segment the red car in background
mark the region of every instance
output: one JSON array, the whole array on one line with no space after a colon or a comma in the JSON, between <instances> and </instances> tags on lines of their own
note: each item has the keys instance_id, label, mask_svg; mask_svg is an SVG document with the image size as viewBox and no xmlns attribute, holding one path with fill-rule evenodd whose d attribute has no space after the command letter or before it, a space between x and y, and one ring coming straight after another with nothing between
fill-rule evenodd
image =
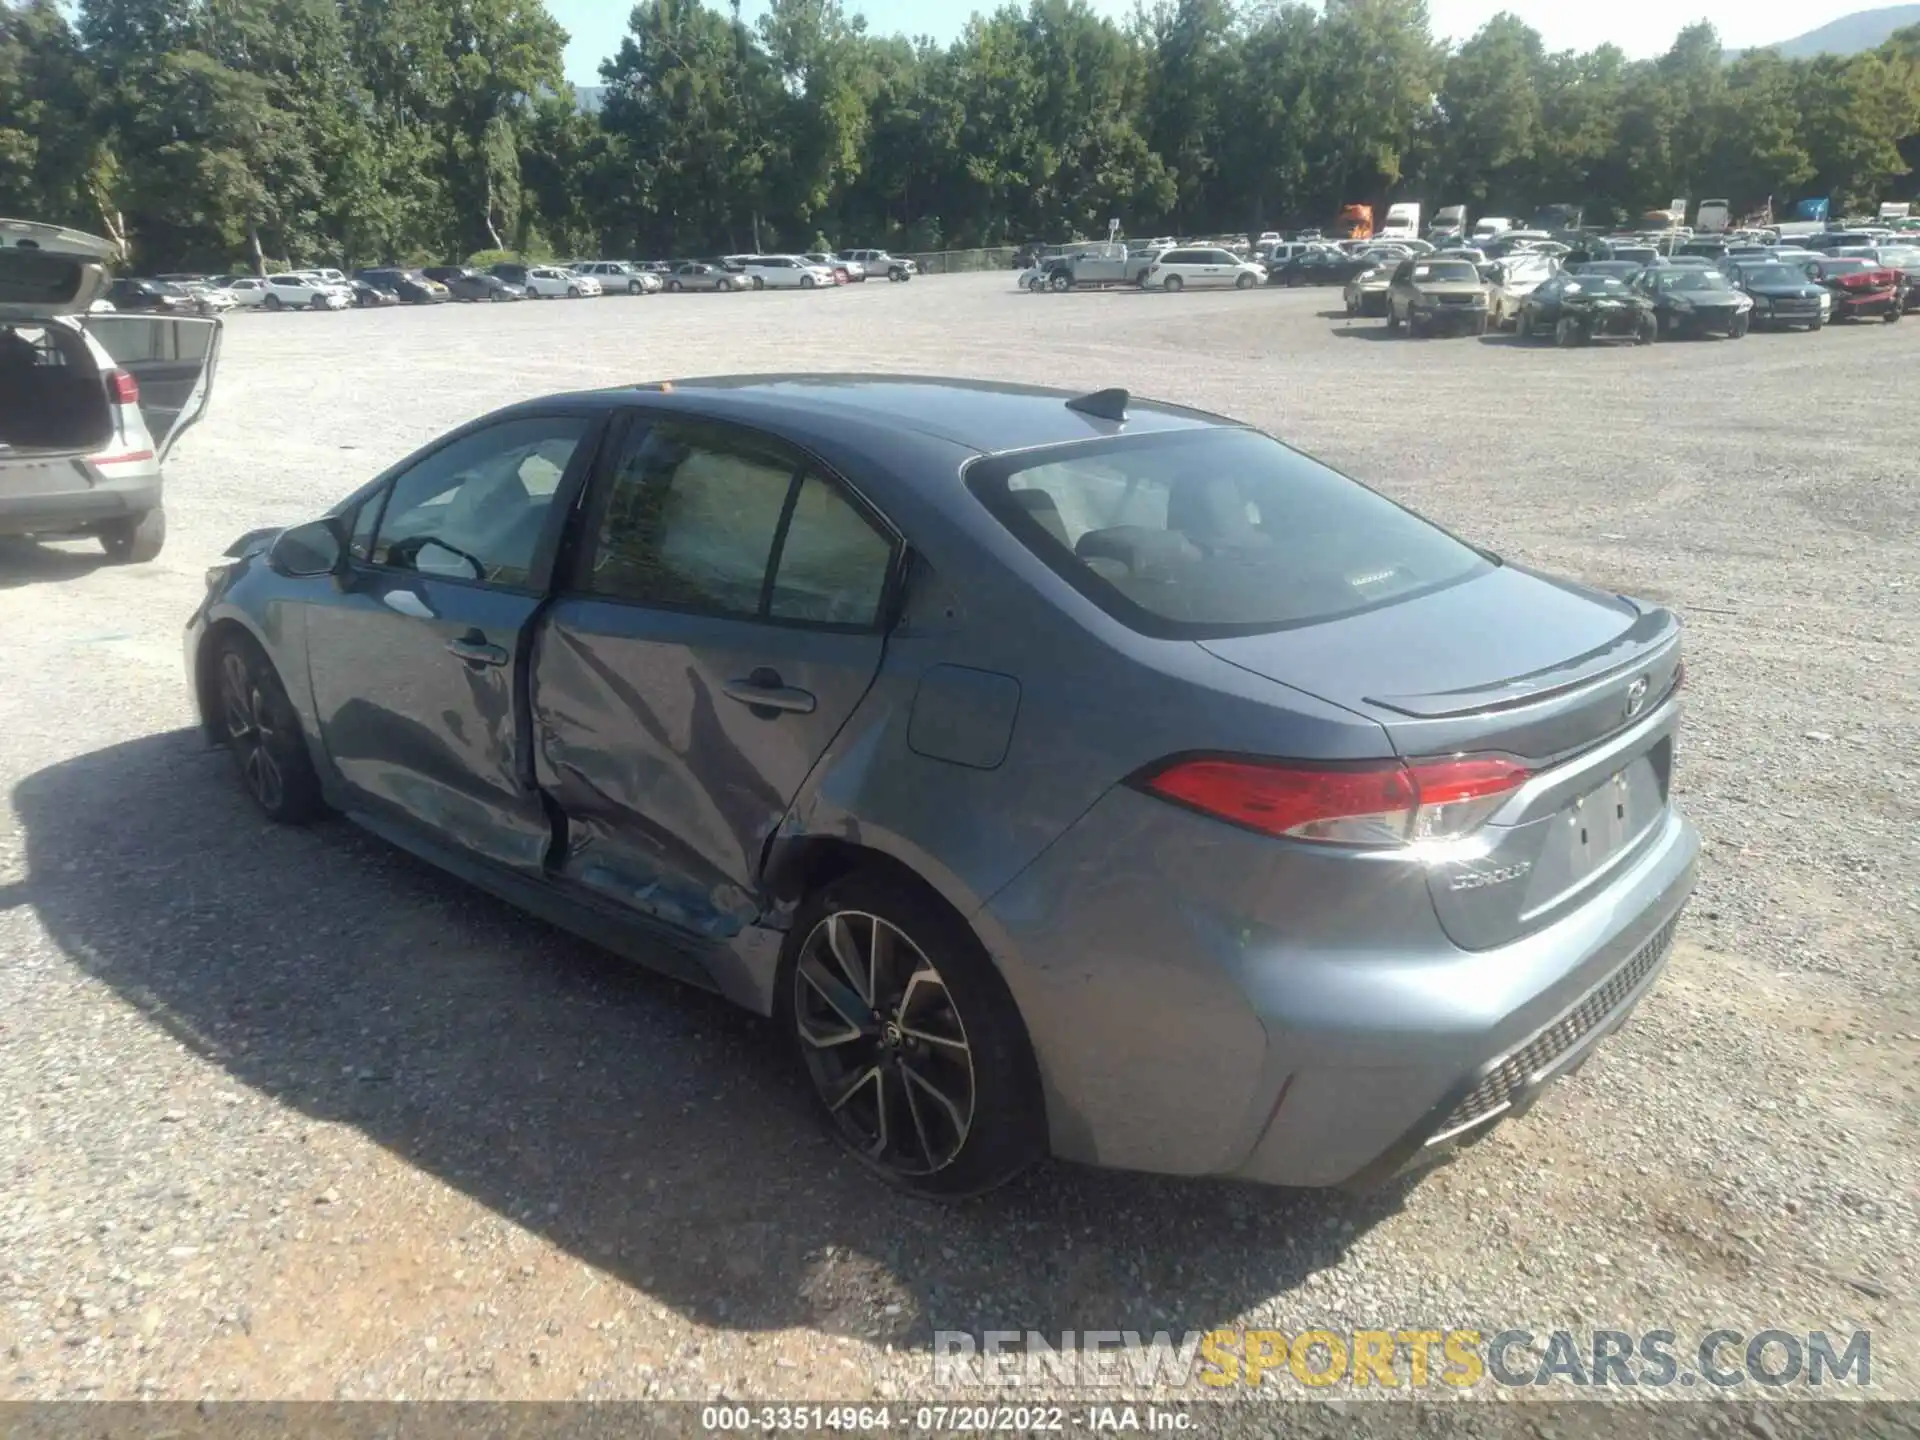
<instances>
[{"instance_id":1,"label":"red car in background","mask_svg":"<svg viewBox=\"0 0 1920 1440\"><path fill-rule=\"evenodd\" d=\"M1896 243L1873 247L1851 248L1841 251L1839 258L1860 258L1897 271L1904 293L1904 310L1909 313L1920 311L1920 243Z\"/></svg>"},{"instance_id":2,"label":"red car in background","mask_svg":"<svg viewBox=\"0 0 1920 1440\"><path fill-rule=\"evenodd\" d=\"M1876 315L1889 322L1898 321L1903 313L1905 296L1900 272L1871 260L1852 257L1840 257L1811 262L1805 267L1809 278L1833 294L1830 320L1857 319Z\"/></svg>"}]
</instances>

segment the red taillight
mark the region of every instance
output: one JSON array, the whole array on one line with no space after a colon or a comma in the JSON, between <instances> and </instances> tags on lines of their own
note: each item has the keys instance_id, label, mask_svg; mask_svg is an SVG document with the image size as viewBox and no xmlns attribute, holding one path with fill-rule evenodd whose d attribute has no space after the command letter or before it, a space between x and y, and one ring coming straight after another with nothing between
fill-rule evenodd
<instances>
[{"instance_id":1,"label":"red taillight","mask_svg":"<svg viewBox=\"0 0 1920 1440\"><path fill-rule=\"evenodd\" d=\"M1393 846L1457 838L1480 826L1530 776L1526 768L1506 756L1483 755L1404 763L1392 761L1345 766L1301 766L1255 760L1201 759L1177 761L1145 778L1142 785L1152 793L1244 828L1287 838L1353 846Z\"/></svg>"},{"instance_id":2,"label":"red taillight","mask_svg":"<svg viewBox=\"0 0 1920 1440\"><path fill-rule=\"evenodd\" d=\"M106 383L110 398L115 403L121 405L137 405L140 393L137 381L134 376L124 370L116 369L106 374Z\"/></svg>"}]
</instances>

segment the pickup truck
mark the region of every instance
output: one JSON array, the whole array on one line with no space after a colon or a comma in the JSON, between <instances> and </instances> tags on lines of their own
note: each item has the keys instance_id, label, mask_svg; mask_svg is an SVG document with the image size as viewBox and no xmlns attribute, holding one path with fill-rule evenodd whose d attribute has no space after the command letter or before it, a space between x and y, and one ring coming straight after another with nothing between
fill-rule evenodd
<instances>
[{"instance_id":1,"label":"pickup truck","mask_svg":"<svg viewBox=\"0 0 1920 1440\"><path fill-rule=\"evenodd\" d=\"M1043 275L1044 287L1055 292L1065 292L1074 288L1128 285L1137 286L1150 265L1154 252L1146 250L1130 255L1126 245L1114 242L1088 244L1044 262Z\"/></svg>"}]
</instances>

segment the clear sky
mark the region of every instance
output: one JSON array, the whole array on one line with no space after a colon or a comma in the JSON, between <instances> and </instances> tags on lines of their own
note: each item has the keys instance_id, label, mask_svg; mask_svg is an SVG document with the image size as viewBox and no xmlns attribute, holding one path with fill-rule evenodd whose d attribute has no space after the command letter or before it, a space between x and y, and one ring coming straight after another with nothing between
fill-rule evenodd
<instances>
[{"instance_id":1,"label":"clear sky","mask_svg":"<svg viewBox=\"0 0 1920 1440\"><path fill-rule=\"evenodd\" d=\"M1729 48L1747 48L1788 40L1855 10L1875 8L1874 0L1806 0L1791 5L1778 0L1694 0L1680 13L1662 0L1621 0L1609 5L1577 5L1554 0L1429 0L1435 32L1463 39L1498 10L1512 10L1541 32L1551 49L1588 49L1609 41L1636 57L1662 53L1682 26L1700 17L1714 22ZM577 84L599 83L599 63L617 48L631 10L623 0L547 0L548 7L573 37L568 52L568 77ZM872 30L882 33L928 34L941 41L954 39L973 10L994 7L951 0L855 0L847 7L866 15ZM1092 0L1096 7L1119 18L1132 10L1131 0ZM749 17L759 8L754 0L744 0Z\"/></svg>"}]
</instances>

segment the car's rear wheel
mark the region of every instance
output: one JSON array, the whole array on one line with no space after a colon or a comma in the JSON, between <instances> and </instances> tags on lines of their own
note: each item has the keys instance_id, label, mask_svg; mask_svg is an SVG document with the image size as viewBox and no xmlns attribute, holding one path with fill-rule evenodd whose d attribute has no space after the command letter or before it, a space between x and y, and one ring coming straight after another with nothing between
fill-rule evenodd
<instances>
[{"instance_id":1,"label":"car's rear wheel","mask_svg":"<svg viewBox=\"0 0 1920 1440\"><path fill-rule=\"evenodd\" d=\"M935 898L887 876L857 873L834 883L805 902L790 933L782 969L781 1014L830 1134L863 1164L899 1188L929 1197L964 1198L998 1186L1045 1153L1046 1139L1037 1072L1023 1023L1002 978L965 924Z\"/></svg>"},{"instance_id":2,"label":"car's rear wheel","mask_svg":"<svg viewBox=\"0 0 1920 1440\"><path fill-rule=\"evenodd\" d=\"M272 665L251 637L235 632L221 639L216 657L220 728L245 790L270 820L299 825L317 817L324 807L319 781L308 754L298 718Z\"/></svg>"},{"instance_id":3,"label":"car's rear wheel","mask_svg":"<svg viewBox=\"0 0 1920 1440\"><path fill-rule=\"evenodd\" d=\"M137 516L117 517L104 523L97 532L105 552L111 563L122 564L148 563L157 558L163 548L166 535L165 511L158 506Z\"/></svg>"},{"instance_id":4,"label":"car's rear wheel","mask_svg":"<svg viewBox=\"0 0 1920 1440\"><path fill-rule=\"evenodd\" d=\"M1174 274L1166 277L1163 283L1166 291L1177 293L1183 289L1183 280L1181 276Z\"/></svg>"}]
</instances>

